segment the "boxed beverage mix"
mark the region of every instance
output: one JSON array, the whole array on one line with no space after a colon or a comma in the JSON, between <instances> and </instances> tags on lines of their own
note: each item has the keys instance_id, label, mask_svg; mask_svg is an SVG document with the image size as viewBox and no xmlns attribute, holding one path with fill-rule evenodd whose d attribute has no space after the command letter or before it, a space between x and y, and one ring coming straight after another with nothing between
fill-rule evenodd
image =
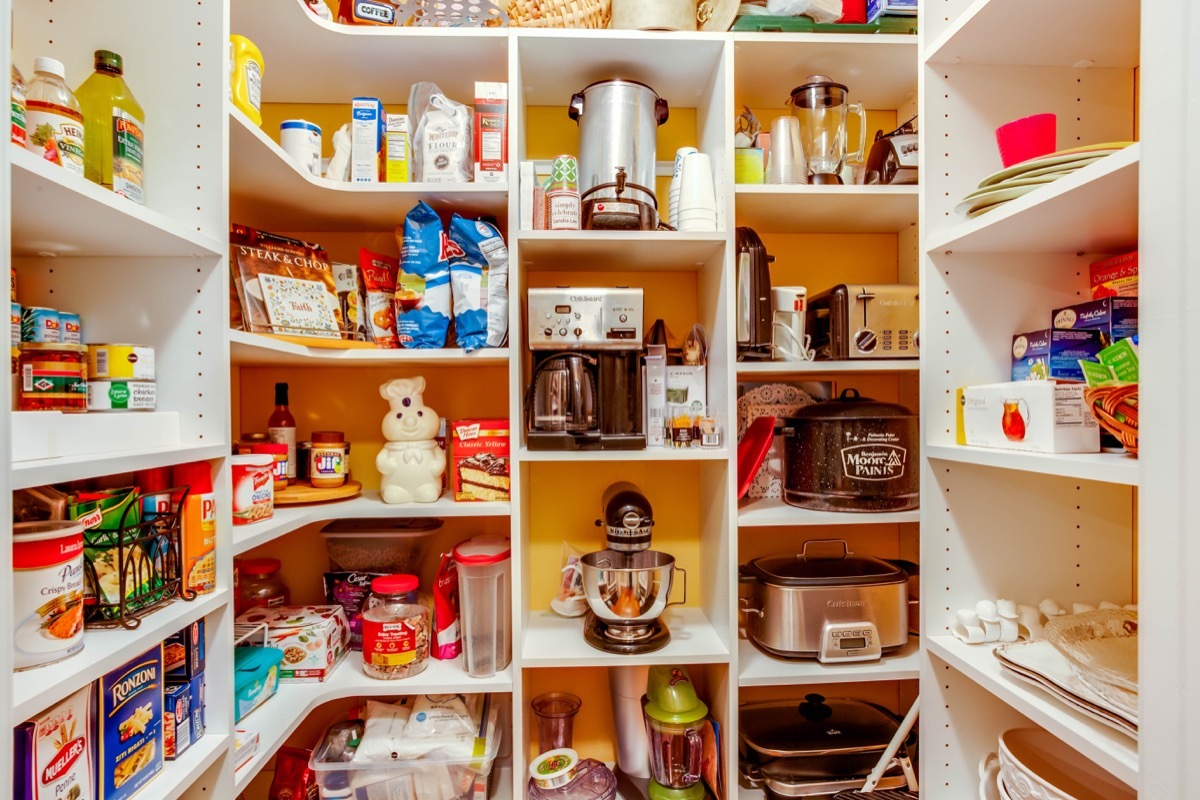
<instances>
[{"instance_id":1,"label":"boxed beverage mix","mask_svg":"<svg viewBox=\"0 0 1200 800\"><path fill-rule=\"evenodd\" d=\"M456 501L506 501L510 500L511 478L510 453L510 428L508 419L468 419L455 421L451 427L452 487Z\"/></svg>"},{"instance_id":2,"label":"boxed beverage mix","mask_svg":"<svg viewBox=\"0 0 1200 800\"><path fill-rule=\"evenodd\" d=\"M14 727L14 800L95 800L96 766L95 684L91 683L67 697L38 716Z\"/></svg>"},{"instance_id":3,"label":"boxed beverage mix","mask_svg":"<svg viewBox=\"0 0 1200 800\"><path fill-rule=\"evenodd\" d=\"M163 769L163 674L162 645L156 646L104 675L99 682L99 730L100 800L124 800L134 795Z\"/></svg>"},{"instance_id":4,"label":"boxed beverage mix","mask_svg":"<svg viewBox=\"0 0 1200 800\"><path fill-rule=\"evenodd\" d=\"M1138 298L1111 297L1053 310L1049 363L1050 379L1084 381L1084 374L1077 362L1081 360L1096 361L1098 353L1118 340L1136 336L1138 331Z\"/></svg>"},{"instance_id":5,"label":"boxed beverage mix","mask_svg":"<svg viewBox=\"0 0 1200 800\"><path fill-rule=\"evenodd\" d=\"M1092 263L1089 268L1092 299L1102 299L1108 297L1138 297L1138 252L1134 251Z\"/></svg>"},{"instance_id":6,"label":"boxed beverage mix","mask_svg":"<svg viewBox=\"0 0 1200 800\"><path fill-rule=\"evenodd\" d=\"M1013 337L1011 351L1011 381L1046 380L1049 376L1049 362L1051 329L1018 334Z\"/></svg>"},{"instance_id":7,"label":"boxed beverage mix","mask_svg":"<svg viewBox=\"0 0 1200 800\"><path fill-rule=\"evenodd\" d=\"M1042 453L1092 453L1100 451L1100 429L1084 398L1085 385L1076 383L1050 381L1024 381L968 387L958 389L957 444L964 445Z\"/></svg>"},{"instance_id":8,"label":"boxed beverage mix","mask_svg":"<svg viewBox=\"0 0 1200 800\"><path fill-rule=\"evenodd\" d=\"M349 650L349 623L341 605L307 605L303 606L277 606L270 608L254 608L239 616L236 622L263 623L268 627L268 646L282 651L283 658L279 668L279 681L291 683L304 682L322 682L330 676L333 670Z\"/></svg>"},{"instance_id":9,"label":"boxed beverage mix","mask_svg":"<svg viewBox=\"0 0 1200 800\"><path fill-rule=\"evenodd\" d=\"M355 97L352 101L350 183L378 182L381 139L385 122L383 106L379 98Z\"/></svg>"},{"instance_id":10,"label":"boxed beverage mix","mask_svg":"<svg viewBox=\"0 0 1200 800\"><path fill-rule=\"evenodd\" d=\"M506 171L508 136L507 115L507 84L500 82L475 82L474 181L500 183L506 181Z\"/></svg>"}]
</instances>

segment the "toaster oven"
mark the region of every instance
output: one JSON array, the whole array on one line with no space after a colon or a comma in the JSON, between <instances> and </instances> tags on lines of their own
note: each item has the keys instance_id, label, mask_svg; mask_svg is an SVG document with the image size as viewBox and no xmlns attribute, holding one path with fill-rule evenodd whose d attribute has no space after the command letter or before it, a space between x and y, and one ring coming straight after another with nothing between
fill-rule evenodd
<instances>
[{"instance_id":1,"label":"toaster oven","mask_svg":"<svg viewBox=\"0 0 1200 800\"><path fill-rule=\"evenodd\" d=\"M812 338L811 345L818 358L838 360L853 359L898 359L919 357L919 302L917 286L905 284L842 284L809 298L805 327Z\"/></svg>"}]
</instances>

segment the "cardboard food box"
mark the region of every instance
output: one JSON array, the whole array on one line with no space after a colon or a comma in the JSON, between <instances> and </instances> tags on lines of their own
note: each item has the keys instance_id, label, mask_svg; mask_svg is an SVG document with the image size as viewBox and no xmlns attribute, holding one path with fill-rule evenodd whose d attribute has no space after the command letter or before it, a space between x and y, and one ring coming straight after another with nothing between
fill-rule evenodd
<instances>
[{"instance_id":1,"label":"cardboard food box","mask_svg":"<svg viewBox=\"0 0 1200 800\"><path fill-rule=\"evenodd\" d=\"M385 166L384 175L386 183L407 183L410 179L410 142L409 119L406 114L386 114Z\"/></svg>"},{"instance_id":2,"label":"cardboard food box","mask_svg":"<svg viewBox=\"0 0 1200 800\"><path fill-rule=\"evenodd\" d=\"M381 139L386 122L382 103L378 98L364 97L354 97L352 103L350 183L378 182L379 172L379 158L382 144Z\"/></svg>"},{"instance_id":3,"label":"cardboard food box","mask_svg":"<svg viewBox=\"0 0 1200 800\"><path fill-rule=\"evenodd\" d=\"M1134 251L1089 264L1089 270L1092 299L1102 299L1108 297L1138 297L1138 252Z\"/></svg>"},{"instance_id":4,"label":"cardboard food box","mask_svg":"<svg viewBox=\"0 0 1200 800\"><path fill-rule=\"evenodd\" d=\"M1049 376L1049 362L1051 329L1018 334L1013 337L1011 349L1011 381L1047 380Z\"/></svg>"},{"instance_id":5,"label":"cardboard food box","mask_svg":"<svg viewBox=\"0 0 1200 800\"><path fill-rule=\"evenodd\" d=\"M168 675L167 680L167 687L184 687L187 693L190 710L190 716L188 723L191 729L191 739L193 743L205 734L206 726L206 718L205 699L206 679L204 673L200 673L188 680Z\"/></svg>"},{"instance_id":6,"label":"cardboard food box","mask_svg":"<svg viewBox=\"0 0 1200 800\"><path fill-rule=\"evenodd\" d=\"M670 414L683 413L694 415L703 414L707 406L706 366L667 365L665 369L666 403Z\"/></svg>"},{"instance_id":7,"label":"cardboard food box","mask_svg":"<svg viewBox=\"0 0 1200 800\"><path fill-rule=\"evenodd\" d=\"M235 770L239 769L249 762L258 752L260 736L259 732L239 728L235 730L234 738L235 746L234 750Z\"/></svg>"},{"instance_id":8,"label":"cardboard food box","mask_svg":"<svg viewBox=\"0 0 1200 800\"><path fill-rule=\"evenodd\" d=\"M168 680L177 680L184 682L205 671L205 641L204 622L201 618L167 638L164 642L164 673Z\"/></svg>"},{"instance_id":9,"label":"cardboard food box","mask_svg":"<svg viewBox=\"0 0 1200 800\"><path fill-rule=\"evenodd\" d=\"M308 605L250 609L237 618L238 622L264 622L268 629L268 645L283 652L279 676L280 682L322 682L328 678L337 664L344 658L349 649L349 624L341 605Z\"/></svg>"},{"instance_id":10,"label":"cardboard food box","mask_svg":"<svg viewBox=\"0 0 1200 800\"><path fill-rule=\"evenodd\" d=\"M486 182L501 183L506 181L506 170L508 143L507 106L507 84L499 82L475 82L474 178L475 182Z\"/></svg>"},{"instance_id":11,"label":"cardboard food box","mask_svg":"<svg viewBox=\"0 0 1200 800\"><path fill-rule=\"evenodd\" d=\"M163 769L163 672L162 645L156 646L104 675L99 681L99 800L124 800L134 795Z\"/></svg>"},{"instance_id":12,"label":"cardboard food box","mask_svg":"<svg viewBox=\"0 0 1200 800\"><path fill-rule=\"evenodd\" d=\"M165 760L173 760L188 749L193 743L193 727L190 686L186 683L168 683L164 688L163 737L164 756Z\"/></svg>"},{"instance_id":13,"label":"cardboard food box","mask_svg":"<svg viewBox=\"0 0 1200 800\"><path fill-rule=\"evenodd\" d=\"M467 419L455 421L451 427L451 463L452 487L456 501L509 501L511 486L511 450L510 427L508 419Z\"/></svg>"},{"instance_id":14,"label":"cardboard food box","mask_svg":"<svg viewBox=\"0 0 1200 800\"><path fill-rule=\"evenodd\" d=\"M1135 337L1138 332L1138 299L1111 297L1053 310L1050 350L1050 379L1084 381L1084 375L1078 360L1096 361L1099 352L1120 339Z\"/></svg>"},{"instance_id":15,"label":"cardboard food box","mask_svg":"<svg viewBox=\"0 0 1200 800\"><path fill-rule=\"evenodd\" d=\"M188 494L185 499L181 527L182 566L185 588L199 595L211 594L216 588L216 501L214 493Z\"/></svg>"},{"instance_id":16,"label":"cardboard food box","mask_svg":"<svg viewBox=\"0 0 1200 800\"><path fill-rule=\"evenodd\" d=\"M964 445L1042 453L1092 453L1100 451L1100 429L1083 396L1086 386L1075 383L1049 381L1024 381L967 387L958 390L957 442Z\"/></svg>"},{"instance_id":17,"label":"cardboard food box","mask_svg":"<svg viewBox=\"0 0 1200 800\"><path fill-rule=\"evenodd\" d=\"M95 684L91 683L72 694L40 715L14 728L14 800L95 800L96 767Z\"/></svg>"}]
</instances>

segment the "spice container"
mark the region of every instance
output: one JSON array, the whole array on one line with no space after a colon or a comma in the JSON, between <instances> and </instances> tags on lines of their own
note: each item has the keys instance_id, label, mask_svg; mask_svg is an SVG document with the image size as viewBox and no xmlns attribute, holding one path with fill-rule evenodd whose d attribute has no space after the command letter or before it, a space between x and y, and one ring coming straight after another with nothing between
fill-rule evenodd
<instances>
[{"instance_id":1,"label":"spice container","mask_svg":"<svg viewBox=\"0 0 1200 800\"><path fill-rule=\"evenodd\" d=\"M347 444L341 431L317 431L312 434L312 440L309 465L309 479L312 487L327 489L340 487L344 484L346 477L345 472Z\"/></svg>"},{"instance_id":2,"label":"spice container","mask_svg":"<svg viewBox=\"0 0 1200 800\"><path fill-rule=\"evenodd\" d=\"M231 88L231 99L235 106L257 125L261 127L261 89L262 77L265 70L261 51L246 37L238 35L230 35Z\"/></svg>"},{"instance_id":3,"label":"spice container","mask_svg":"<svg viewBox=\"0 0 1200 800\"><path fill-rule=\"evenodd\" d=\"M232 499L233 525L248 524L269 518L273 515L274 499L273 477L274 467L274 460L270 455L235 455L230 459L233 488Z\"/></svg>"},{"instance_id":4,"label":"spice container","mask_svg":"<svg viewBox=\"0 0 1200 800\"><path fill-rule=\"evenodd\" d=\"M417 579L411 575L391 575L375 579L363 613L363 670L366 675L379 679L400 679L415 676L426 669L429 655L429 613L425 606L411 601L417 589Z\"/></svg>"},{"instance_id":5,"label":"spice container","mask_svg":"<svg viewBox=\"0 0 1200 800\"><path fill-rule=\"evenodd\" d=\"M66 168L80 176L84 175L84 118L78 101L64 81L65 69L62 63L52 58L40 57L35 59L35 74L26 91L26 125L27 131L26 148L48 161Z\"/></svg>"},{"instance_id":6,"label":"spice container","mask_svg":"<svg viewBox=\"0 0 1200 800\"><path fill-rule=\"evenodd\" d=\"M290 595L289 589L278 576L281 565L279 559L267 558L241 559L237 562L239 577L238 607L236 610L239 614L252 608L284 606L289 605Z\"/></svg>"},{"instance_id":7,"label":"spice container","mask_svg":"<svg viewBox=\"0 0 1200 800\"><path fill-rule=\"evenodd\" d=\"M58 411L86 411L87 399L87 374L85 361L86 347L79 345L52 343L26 343L19 345L18 369L20 377L18 409L25 411L49 410Z\"/></svg>"},{"instance_id":8,"label":"spice container","mask_svg":"<svg viewBox=\"0 0 1200 800\"><path fill-rule=\"evenodd\" d=\"M288 483L288 444L264 442L257 442L250 445L250 453L257 455L270 455L273 459L273 479L274 489L276 493L286 490Z\"/></svg>"}]
</instances>

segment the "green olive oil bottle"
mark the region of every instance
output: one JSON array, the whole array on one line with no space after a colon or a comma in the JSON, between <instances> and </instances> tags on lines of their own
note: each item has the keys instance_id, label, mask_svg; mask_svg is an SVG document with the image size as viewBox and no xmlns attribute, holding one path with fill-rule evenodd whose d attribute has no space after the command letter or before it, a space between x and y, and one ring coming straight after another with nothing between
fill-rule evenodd
<instances>
[{"instance_id":1,"label":"green olive oil bottle","mask_svg":"<svg viewBox=\"0 0 1200 800\"><path fill-rule=\"evenodd\" d=\"M113 51L97 50L94 62L95 72L80 85L75 93L83 112L85 136L85 177L143 205L144 112L124 80L122 57Z\"/></svg>"}]
</instances>

